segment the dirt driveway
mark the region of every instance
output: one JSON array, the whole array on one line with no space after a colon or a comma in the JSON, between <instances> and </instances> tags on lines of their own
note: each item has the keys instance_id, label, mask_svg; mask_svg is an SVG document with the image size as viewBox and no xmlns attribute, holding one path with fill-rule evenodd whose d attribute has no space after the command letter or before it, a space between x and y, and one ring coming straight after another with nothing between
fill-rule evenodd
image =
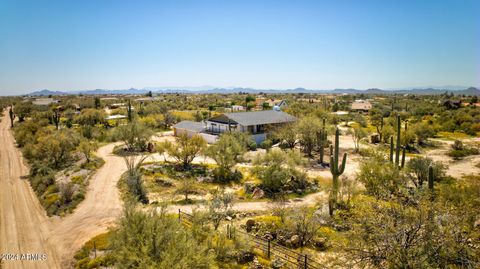
<instances>
[{"instance_id":1,"label":"dirt driveway","mask_svg":"<svg viewBox=\"0 0 480 269\"><path fill-rule=\"evenodd\" d=\"M97 154L105 160L105 165L97 171L91 179L85 199L72 214L64 218L56 217L48 218L27 180L21 178L28 174L28 169L23 162L21 154L15 146L15 142L9 126L8 116L5 114L0 125L0 179L0 231L0 253L23 254L47 254L47 259L39 261L3 261L2 268L68 268L74 253L79 248L90 238L105 231L121 213L122 205L116 185L119 178L126 168L123 159L111 154L114 144L110 144L99 149Z\"/></svg>"}]
</instances>

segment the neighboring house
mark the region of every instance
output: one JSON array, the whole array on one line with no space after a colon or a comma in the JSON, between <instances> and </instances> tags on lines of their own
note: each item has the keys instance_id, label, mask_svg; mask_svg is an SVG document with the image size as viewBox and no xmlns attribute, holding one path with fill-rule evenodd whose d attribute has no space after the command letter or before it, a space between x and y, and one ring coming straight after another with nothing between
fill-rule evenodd
<instances>
[{"instance_id":1,"label":"neighboring house","mask_svg":"<svg viewBox=\"0 0 480 269\"><path fill-rule=\"evenodd\" d=\"M245 107L241 105L232 105L231 108L232 113L234 111L245 111Z\"/></svg>"},{"instance_id":2,"label":"neighboring house","mask_svg":"<svg viewBox=\"0 0 480 269\"><path fill-rule=\"evenodd\" d=\"M36 98L32 103L32 104L37 105L44 106L48 106L55 103L55 104L61 102L58 100L56 100L52 98Z\"/></svg>"},{"instance_id":3,"label":"neighboring house","mask_svg":"<svg viewBox=\"0 0 480 269\"><path fill-rule=\"evenodd\" d=\"M270 110L263 111L227 113L212 117L204 123L193 122L189 121L183 121L173 126L175 135L182 133L186 133L190 136L200 133L209 143L214 143L220 134L229 131L237 131L251 134L255 142L259 144L265 140L268 132L272 127L276 127L288 123L296 121L296 118L282 111Z\"/></svg>"},{"instance_id":4,"label":"neighboring house","mask_svg":"<svg viewBox=\"0 0 480 269\"><path fill-rule=\"evenodd\" d=\"M355 100L351 105L351 109L352 111L363 112L367 112L372 108L372 104L368 101L364 100Z\"/></svg>"},{"instance_id":5,"label":"neighboring house","mask_svg":"<svg viewBox=\"0 0 480 269\"><path fill-rule=\"evenodd\" d=\"M287 107L288 105L286 101L284 100L266 99L257 99L256 102L257 109L263 109L263 104L266 103L267 103L270 108L277 107L281 108L282 109Z\"/></svg>"}]
</instances>

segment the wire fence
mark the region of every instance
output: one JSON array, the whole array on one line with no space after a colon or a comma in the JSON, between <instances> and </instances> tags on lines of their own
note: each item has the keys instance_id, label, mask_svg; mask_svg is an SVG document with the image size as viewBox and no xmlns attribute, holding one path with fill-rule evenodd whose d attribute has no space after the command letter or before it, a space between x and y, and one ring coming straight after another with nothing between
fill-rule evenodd
<instances>
[{"instance_id":1,"label":"wire fence","mask_svg":"<svg viewBox=\"0 0 480 269\"><path fill-rule=\"evenodd\" d=\"M306 254L295 251L274 242L270 240L253 235L239 229L232 225L228 224L227 227L227 237L233 239L238 235L243 237L254 248L261 251L270 259L279 259L285 263L289 268L298 269L320 269L327 268ZM193 216L180 210L178 212L178 217L186 226L190 227L193 222Z\"/></svg>"}]
</instances>

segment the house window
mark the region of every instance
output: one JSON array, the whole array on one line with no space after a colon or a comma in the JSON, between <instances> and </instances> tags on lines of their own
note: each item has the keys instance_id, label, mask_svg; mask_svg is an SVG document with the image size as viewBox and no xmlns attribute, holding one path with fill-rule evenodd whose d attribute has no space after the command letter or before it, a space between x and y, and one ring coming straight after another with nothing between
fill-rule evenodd
<instances>
[{"instance_id":1,"label":"house window","mask_svg":"<svg viewBox=\"0 0 480 269\"><path fill-rule=\"evenodd\" d=\"M257 125L257 133L263 133L265 130L265 125Z\"/></svg>"},{"instance_id":2,"label":"house window","mask_svg":"<svg viewBox=\"0 0 480 269\"><path fill-rule=\"evenodd\" d=\"M254 126L248 126L247 129L249 133L254 133Z\"/></svg>"}]
</instances>

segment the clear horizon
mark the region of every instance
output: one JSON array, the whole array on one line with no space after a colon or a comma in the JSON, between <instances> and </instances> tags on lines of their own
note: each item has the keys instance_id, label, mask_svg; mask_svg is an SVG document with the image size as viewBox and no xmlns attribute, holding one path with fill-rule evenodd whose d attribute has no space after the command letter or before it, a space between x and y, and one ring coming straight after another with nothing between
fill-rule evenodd
<instances>
[{"instance_id":1,"label":"clear horizon","mask_svg":"<svg viewBox=\"0 0 480 269\"><path fill-rule=\"evenodd\" d=\"M0 60L0 95L17 95L45 89L62 91L162 87L156 85L213 85L219 87L237 87L267 89L290 89L295 88L318 89L353 88L359 89L378 88L382 89L458 85L467 87L480 85L480 18L476 13L480 8L479 1L404 1L396 3L388 1L338 1L331 3L316 1L201 1L127 1L123 2L115 1L51 1L47 3L8 0L0 2Z\"/></svg>"}]
</instances>

